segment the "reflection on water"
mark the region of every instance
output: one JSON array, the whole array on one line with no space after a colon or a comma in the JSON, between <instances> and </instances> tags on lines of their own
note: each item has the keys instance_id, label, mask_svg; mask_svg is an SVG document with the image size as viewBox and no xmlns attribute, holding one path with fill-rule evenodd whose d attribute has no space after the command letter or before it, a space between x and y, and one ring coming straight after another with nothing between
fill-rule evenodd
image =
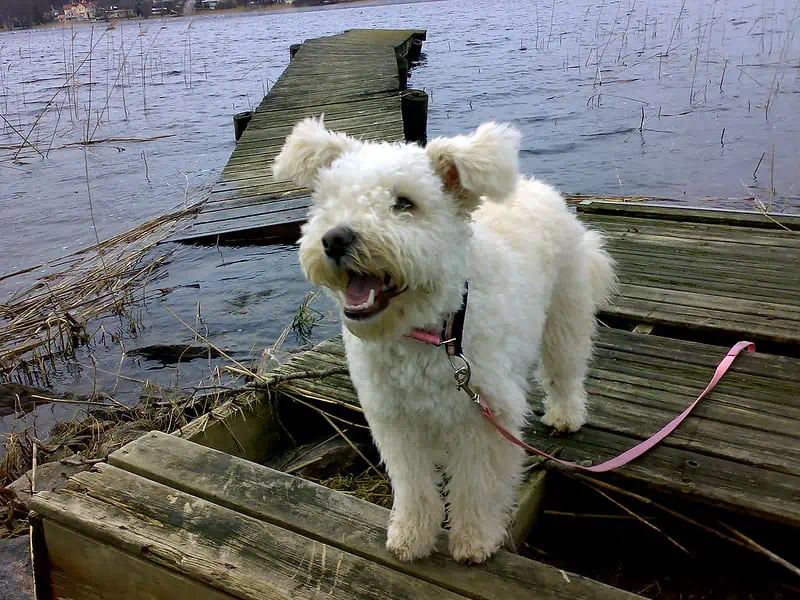
<instances>
[{"instance_id":1,"label":"reflection on water","mask_svg":"<svg viewBox=\"0 0 800 600\"><path fill-rule=\"evenodd\" d=\"M191 18L62 27L0 34L0 205L3 234L0 238L0 273L27 267L92 243L95 237L89 206L89 192L98 236L103 239L200 197L218 175L233 148L232 113L255 106L287 65L289 44L354 27L427 28L424 61L413 71L410 85L430 91L429 137L461 132L490 119L514 121L523 131L522 169L572 192L666 196L691 204L752 208L752 199L723 203L713 198L756 196L777 211L800 209L797 181L800 168L800 59L798 55L798 2L773 3L661 0L598 2L452 0L317 10L205 15ZM256 355L278 335L310 289L301 276L293 247L180 249L167 266L168 277L159 284L173 290L144 311L144 331L127 346L187 342L194 338L164 307L195 324L198 309L210 338L237 358ZM123 375L195 382L214 366L200 359L168 370L144 359L125 359ZM60 373L61 387L90 390L86 356ZM94 351L100 367L116 374L119 362L118 348ZM16 278L0 282L2 295L30 279ZM316 333L318 337L337 331L334 317ZM331 307L322 299L317 307L327 313ZM98 373L102 384L115 379Z\"/></svg>"}]
</instances>

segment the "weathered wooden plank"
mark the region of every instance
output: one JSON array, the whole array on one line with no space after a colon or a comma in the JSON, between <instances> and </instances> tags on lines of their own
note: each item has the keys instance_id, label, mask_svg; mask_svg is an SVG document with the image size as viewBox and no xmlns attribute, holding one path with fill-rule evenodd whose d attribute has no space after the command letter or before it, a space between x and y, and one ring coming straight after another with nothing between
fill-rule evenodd
<instances>
[{"instance_id":1,"label":"weathered wooden plank","mask_svg":"<svg viewBox=\"0 0 800 600\"><path fill-rule=\"evenodd\" d=\"M666 304L710 309L724 311L731 313L731 318L742 319L737 315L747 315L753 317L757 321L763 323L768 319L771 325L790 328L797 326L797 322L800 318L800 308L787 304L765 301L754 301L732 298L722 298L718 296L688 291L672 290L632 284L623 284L619 286L619 294L626 298L655 301Z\"/></svg>"},{"instance_id":2,"label":"weathered wooden plank","mask_svg":"<svg viewBox=\"0 0 800 600\"><path fill-rule=\"evenodd\" d=\"M698 409L698 414L694 420L671 434L668 446L733 461L740 464L785 474L793 481L793 487L800 495L800 450L790 448L800 442L796 435L775 433L763 430L763 423L774 422L776 418L768 416L759 416L758 421L751 427L716 421L705 417L705 410ZM639 440L646 439L672 420L678 414L696 397L684 397L685 402L678 407L669 392L643 388L635 377L605 373L606 377L613 376L616 380L610 383L608 379L590 381L587 390L592 394L591 413L592 427L604 430L611 429L616 432Z\"/></svg>"},{"instance_id":3,"label":"weathered wooden plank","mask_svg":"<svg viewBox=\"0 0 800 600\"><path fill-rule=\"evenodd\" d=\"M56 571L51 574L53 579L52 592L52 597L56 600L114 600L117 596L102 596L94 586L68 578L61 571ZM44 598L47 596L41 596L37 595L37 598Z\"/></svg>"},{"instance_id":4,"label":"weathered wooden plank","mask_svg":"<svg viewBox=\"0 0 800 600\"><path fill-rule=\"evenodd\" d=\"M640 270L657 272L669 270L676 271L675 267L678 262L683 266L680 272L702 275L714 274L716 279L723 280L729 278L745 282L762 281L773 287L791 290L800 288L798 283L791 275L800 275L800 265L790 261L792 255L768 260L742 253L698 252L688 253L662 246L654 246L610 240L609 249L617 262L622 267L629 266Z\"/></svg>"},{"instance_id":5,"label":"weathered wooden plank","mask_svg":"<svg viewBox=\"0 0 800 600\"><path fill-rule=\"evenodd\" d=\"M400 103L400 98L389 96L378 100L322 104L302 109L274 107L269 106L258 112L259 118L255 124L254 131L260 131L266 127L281 126L292 124L304 117L313 115L318 116L324 113L326 123L339 120L356 118L373 114L392 113Z\"/></svg>"},{"instance_id":6,"label":"weathered wooden plank","mask_svg":"<svg viewBox=\"0 0 800 600\"><path fill-rule=\"evenodd\" d=\"M781 229L772 230L760 228L700 223L670 221L630 217L620 218L615 216L594 215L585 221L592 226L607 232L618 232L667 237L668 238L678 237L690 239L721 241L736 244L789 248L796 251L800 246L800 236Z\"/></svg>"},{"instance_id":7,"label":"weathered wooden plank","mask_svg":"<svg viewBox=\"0 0 800 600\"><path fill-rule=\"evenodd\" d=\"M225 210L234 210L238 207L248 207L261 204L278 205L288 202L293 204L298 198L310 197L310 190L293 186L287 186L288 189L274 189L255 188L251 191L244 189L240 195L233 192L225 192L210 196L207 202L208 212L204 211L197 216L199 221L208 213L214 220L213 213ZM287 208L291 208L290 204Z\"/></svg>"},{"instance_id":8,"label":"weathered wooden plank","mask_svg":"<svg viewBox=\"0 0 800 600\"><path fill-rule=\"evenodd\" d=\"M270 94L259 107L259 111L277 107L282 105L286 108L291 108L296 106L291 95L299 92L310 94L321 97L321 103L331 103L325 96L341 92L353 93L362 92L368 96L381 93L386 89L397 89L400 83L397 69L372 72L360 79L343 79L341 70L338 75L331 73L295 72L279 84L277 83L270 89ZM338 85L334 82L338 77Z\"/></svg>"},{"instance_id":9,"label":"weathered wooden plank","mask_svg":"<svg viewBox=\"0 0 800 600\"><path fill-rule=\"evenodd\" d=\"M718 274L711 274L705 279L693 272L683 274L672 271L657 272L653 273L618 264L617 273L620 284L633 284L669 290L695 292L723 298L733 298L756 302L771 302L778 298L794 307L800 306L800 292L777 287L759 286L751 281L741 281L731 280Z\"/></svg>"},{"instance_id":10,"label":"weathered wooden plank","mask_svg":"<svg viewBox=\"0 0 800 600\"><path fill-rule=\"evenodd\" d=\"M371 73L362 77L357 76L344 80L340 79L337 85L321 86L319 77L312 76L287 78L282 85L275 85L272 90L272 98L277 99L289 94L309 92L364 92L381 91L385 89L397 89L400 81L396 72L390 75Z\"/></svg>"},{"instance_id":11,"label":"weathered wooden plank","mask_svg":"<svg viewBox=\"0 0 800 600\"><path fill-rule=\"evenodd\" d=\"M601 328L594 342L598 350L594 362L605 360L641 364L643 372L661 373L671 368L679 369L683 373L682 382L706 382L727 348L700 343L654 336L650 337L608 328ZM800 394L800 360L756 352L741 354L714 392L703 402L714 402L720 391L744 399L761 399L768 403L777 402L779 406L796 406L800 399L785 397L785 390L792 390ZM313 348L292 358L282 369L304 362L323 362L329 367L344 366L345 354L341 337L337 336L324 341ZM770 411L768 406L761 406L760 410ZM348 392L354 392L351 385Z\"/></svg>"},{"instance_id":12,"label":"weathered wooden plank","mask_svg":"<svg viewBox=\"0 0 800 600\"><path fill-rule=\"evenodd\" d=\"M326 128L355 135L357 135L363 127L374 129L376 125L393 124L397 122L397 114L394 108L383 107L369 112L365 111L354 116L350 115L336 116L330 119L326 113L325 120ZM262 121L259 128L248 129L238 143L242 144L246 136L250 143L258 141L267 141L286 137L291 131L300 119L293 116L289 116L284 113L280 113L275 117ZM320 116L325 111L319 110L315 113Z\"/></svg>"},{"instance_id":13,"label":"weathered wooden plank","mask_svg":"<svg viewBox=\"0 0 800 600\"><path fill-rule=\"evenodd\" d=\"M297 208L307 208L310 204L310 197L308 193L300 192L296 194L276 197L273 195L248 197L231 200L209 202L207 208L202 214L203 219L198 219L197 223L214 220L214 214L223 212L239 210L247 210L257 208L265 213L282 210L289 210Z\"/></svg>"},{"instance_id":14,"label":"weathered wooden plank","mask_svg":"<svg viewBox=\"0 0 800 600\"><path fill-rule=\"evenodd\" d=\"M250 460L262 460L272 452L280 441L280 434L277 419L273 405L268 402L262 402L257 394L242 394L226 402L219 407L197 418L187 425L177 430L174 434L198 444L219 449L231 455Z\"/></svg>"},{"instance_id":15,"label":"weathered wooden plank","mask_svg":"<svg viewBox=\"0 0 800 600\"><path fill-rule=\"evenodd\" d=\"M542 469L534 472L525 482L522 487L509 529L509 535L515 548L519 547L529 536L542 513L547 486L548 472Z\"/></svg>"},{"instance_id":16,"label":"weathered wooden plank","mask_svg":"<svg viewBox=\"0 0 800 600\"><path fill-rule=\"evenodd\" d=\"M395 88L387 88L383 91L376 91L361 93L356 92L336 93L327 93L309 94L285 96L280 98L273 98L269 105L278 108L286 108L290 106L298 108L318 107L327 104L338 104L343 102L352 101L374 100L381 101L393 97L397 97L399 91Z\"/></svg>"},{"instance_id":17,"label":"weathered wooden plank","mask_svg":"<svg viewBox=\"0 0 800 600\"><path fill-rule=\"evenodd\" d=\"M65 598L87 600L100 598L114 600L134 596L138 600L233 600L234 596L219 591L210 586L196 582L191 578L150 562L144 558L131 554L67 528L55 521L49 519L44 522L45 537L49 559L54 570L52 585L54 598Z\"/></svg>"},{"instance_id":18,"label":"weathered wooden plank","mask_svg":"<svg viewBox=\"0 0 800 600\"><path fill-rule=\"evenodd\" d=\"M610 237L608 246L613 255L623 258L636 257L656 263L666 261L667 265L680 264L682 268L690 269L695 265L706 267L716 264L722 272L729 268L743 274L752 270L754 274L790 275L800 271L800 266L792 260L791 255L784 256L782 252L768 251L764 253L754 248L752 253L735 252L730 246L721 248L717 247L698 248L671 246L660 244L654 244L643 240L617 239ZM787 285L793 286L793 282L787 281Z\"/></svg>"},{"instance_id":19,"label":"weathered wooden plank","mask_svg":"<svg viewBox=\"0 0 800 600\"><path fill-rule=\"evenodd\" d=\"M358 126L337 128L337 131L348 134L357 138L364 136L372 136L373 139L388 135L395 135L403 131L402 122L393 121L389 119L374 119ZM261 148L268 147L282 146L287 134L291 131L291 127L287 127L281 131L264 130L255 135L251 139L241 138L239 144L239 148L246 149L257 147Z\"/></svg>"},{"instance_id":20,"label":"weathered wooden plank","mask_svg":"<svg viewBox=\"0 0 800 600\"><path fill-rule=\"evenodd\" d=\"M271 177L264 179L252 179L243 181L219 182L214 186L209 197L209 202L220 202L228 200L258 196L263 196L265 197L283 195L287 193L293 194L302 190L296 183L289 181L274 181Z\"/></svg>"},{"instance_id":21,"label":"weathered wooden plank","mask_svg":"<svg viewBox=\"0 0 800 600\"><path fill-rule=\"evenodd\" d=\"M368 111L394 110L399 104L399 98L395 96L388 96L383 98L335 103L325 103L310 107L281 108L263 104L254 115L252 122L258 125L268 119L275 118L280 119L290 117L299 119L309 116L322 114L334 116L340 114L356 113Z\"/></svg>"},{"instance_id":22,"label":"weathered wooden plank","mask_svg":"<svg viewBox=\"0 0 800 600\"><path fill-rule=\"evenodd\" d=\"M369 113L355 117L341 119L325 120L325 124L327 129L353 135L357 135L363 132L377 131L388 125L397 125L397 115L385 110L384 112ZM268 128L253 130L248 129L245 135L240 140L240 145L246 141L250 144L263 141L267 142L284 139L292 131L297 121L280 121Z\"/></svg>"},{"instance_id":23,"label":"weathered wooden plank","mask_svg":"<svg viewBox=\"0 0 800 600\"><path fill-rule=\"evenodd\" d=\"M778 277L759 277L750 272L746 275L733 269L720 269L715 271L710 264L706 269L694 264L682 272L676 272L674 265L652 265L644 261L630 261L617 257L616 273L622 283L643 284L651 287L702 292L711 295L719 295L759 301L764 300L772 302L777 299L792 306L800 306L800 289L793 289L787 286L787 282Z\"/></svg>"},{"instance_id":24,"label":"weathered wooden plank","mask_svg":"<svg viewBox=\"0 0 800 600\"><path fill-rule=\"evenodd\" d=\"M796 479L800 473L800 422L791 418L800 415L800 398L792 397L784 401L795 404L783 414L775 409L778 405L716 391L696 411L688 424L673 434L664 444L737 461L743 464L784 472ZM684 409L702 390L709 376L710 370L696 369L692 372L682 372L677 368L673 369L674 375L664 376L659 371L661 365L633 365L627 370L621 370L618 357L603 361L608 351L602 353L591 371L587 386L592 398L591 423L593 427L612 430L634 438L644 439ZM354 390L339 380L305 385L301 381L292 386L293 391L305 391L346 402L343 394L354 396ZM293 367L300 370L318 366L304 362ZM726 380L726 388L739 388ZM328 392L333 387L337 394Z\"/></svg>"},{"instance_id":25,"label":"weathered wooden plank","mask_svg":"<svg viewBox=\"0 0 800 600\"><path fill-rule=\"evenodd\" d=\"M361 557L470 598L486 600L501 598L604 599L637 597L570 573L568 583L557 569L502 551L486 564L467 568L457 564L448 557L443 542L436 554L428 559L409 563L398 561L384 547L388 510L304 480L249 462L235 459L217 451L197 447L167 435L153 432L109 456L109 460L116 466L246 515L272 524Z\"/></svg>"},{"instance_id":26,"label":"weathered wooden plank","mask_svg":"<svg viewBox=\"0 0 800 600\"><path fill-rule=\"evenodd\" d=\"M645 245L649 247L655 246L678 250L682 249L692 252L702 251L707 252L715 252L725 255L732 255L743 254L743 244L727 241L718 241L694 239L677 236L640 234L628 232L616 232L610 231L608 235L612 241L625 241ZM755 245L749 247L748 256L762 258L765 262L776 257L786 250Z\"/></svg>"},{"instance_id":27,"label":"weathered wooden plank","mask_svg":"<svg viewBox=\"0 0 800 600\"><path fill-rule=\"evenodd\" d=\"M748 227L756 227L779 230L783 228L776 221L791 229L795 229L800 226L800 215L771 215L767 216L761 213L732 210L696 208L689 208L673 206L662 206L651 204L637 204L588 201L580 204L577 210L585 217L590 214L599 214L614 215L618 217L641 217L685 222L708 223L717 223Z\"/></svg>"},{"instance_id":28,"label":"weathered wooden plank","mask_svg":"<svg viewBox=\"0 0 800 600\"><path fill-rule=\"evenodd\" d=\"M112 466L100 464L94 471L72 479L65 491L40 495L34 503L43 517L96 540L239 598L256 600L315 599L321 596L343 599L424 598L456 599L461 596L334 547Z\"/></svg>"},{"instance_id":29,"label":"weathered wooden plank","mask_svg":"<svg viewBox=\"0 0 800 600\"><path fill-rule=\"evenodd\" d=\"M631 320L659 325L664 325L702 332L710 332L752 337L756 340L765 340L782 344L797 344L800 340L800 332L791 321L782 322L782 326L755 318L748 318L740 313L733 314L723 310L716 310L677 305L666 305L660 302L617 296L613 305L602 310L601 314Z\"/></svg>"},{"instance_id":30,"label":"weathered wooden plank","mask_svg":"<svg viewBox=\"0 0 800 600\"><path fill-rule=\"evenodd\" d=\"M391 56L393 59L396 55L391 49L383 47L376 48L375 44L369 42L353 43L344 42L339 38L334 38L328 41L324 39L320 39L310 40L304 43L303 56L295 56L305 61L314 60L329 60L331 56L338 57L352 57L356 59L366 55L370 58L376 57Z\"/></svg>"},{"instance_id":31,"label":"weathered wooden plank","mask_svg":"<svg viewBox=\"0 0 800 600\"><path fill-rule=\"evenodd\" d=\"M659 337L637 336L618 330L602 328L597 336L596 344L601 350L605 348L627 352L638 357L653 357L712 369L716 367L720 359L721 347L700 343ZM743 354L739 356L727 375L726 379L752 375L800 384L800 364L797 359L764 354L757 352ZM342 346L329 343L324 346L327 352L344 351ZM719 386L725 386L725 380Z\"/></svg>"},{"instance_id":32,"label":"weathered wooden plank","mask_svg":"<svg viewBox=\"0 0 800 600\"><path fill-rule=\"evenodd\" d=\"M188 230L196 234L204 228L225 228L231 226L240 227L250 222L273 222L286 220L288 216L294 216L299 213L305 216L310 205L310 199L288 206L281 202L273 202L258 204L248 207L210 213L203 215L204 219L194 222Z\"/></svg>"},{"instance_id":33,"label":"weathered wooden plank","mask_svg":"<svg viewBox=\"0 0 800 600\"><path fill-rule=\"evenodd\" d=\"M301 224L306 221L307 209L295 209L273 214L260 215L238 219L227 220L223 223L203 223L184 229L170 240L177 242L184 242L220 244L240 242L249 242L268 243L276 241L281 242L290 242L298 240Z\"/></svg>"},{"instance_id":34,"label":"weathered wooden plank","mask_svg":"<svg viewBox=\"0 0 800 600\"><path fill-rule=\"evenodd\" d=\"M327 89L311 85L284 90L275 88L271 93L271 103L275 105L294 106L303 106L318 105L322 102L339 102L369 98L381 98L398 94L398 81L386 79L381 85L375 85L368 88L357 86L342 86L331 89Z\"/></svg>"},{"instance_id":35,"label":"weathered wooden plank","mask_svg":"<svg viewBox=\"0 0 800 600\"><path fill-rule=\"evenodd\" d=\"M790 394L800 394L797 384L766 376L742 375L737 372L729 372L714 390L714 394L704 401L701 414L706 418L717 419L723 422L733 419L732 423L745 426L753 421L736 421L735 411L747 411L790 420L800 418L800 398L796 398ZM704 367L660 357L635 354L627 350L619 350L601 346L602 349L593 360L592 377L614 381L619 376L629 373L634 376L641 374L640 384L645 388L669 391L671 395L677 395L676 403L685 405L700 393L703 380L708 378L711 365ZM782 431L787 434L798 433L791 424L774 423L764 430ZM716 360L720 361L722 354L720 350Z\"/></svg>"},{"instance_id":36,"label":"weathered wooden plank","mask_svg":"<svg viewBox=\"0 0 800 600\"><path fill-rule=\"evenodd\" d=\"M279 152L283 144L283 140L270 145L247 147L241 147L237 149L230 159L229 163L246 162L255 158L262 159L267 155L273 156ZM371 140L383 139L384 131L378 130L377 131L360 133L356 136L358 139ZM390 141L398 141L403 139L402 128L398 126L389 140Z\"/></svg>"},{"instance_id":37,"label":"weathered wooden plank","mask_svg":"<svg viewBox=\"0 0 800 600\"><path fill-rule=\"evenodd\" d=\"M327 62L311 65L305 63L301 64L293 62L288 65L284 73L287 78L298 79L308 79L315 78L319 81L320 76L334 76L341 77L342 73L356 68L362 72L368 71L382 77L388 77L397 76L397 67L396 62L387 61L385 57L381 56L370 61L359 58L348 59L339 57L335 63Z\"/></svg>"}]
</instances>

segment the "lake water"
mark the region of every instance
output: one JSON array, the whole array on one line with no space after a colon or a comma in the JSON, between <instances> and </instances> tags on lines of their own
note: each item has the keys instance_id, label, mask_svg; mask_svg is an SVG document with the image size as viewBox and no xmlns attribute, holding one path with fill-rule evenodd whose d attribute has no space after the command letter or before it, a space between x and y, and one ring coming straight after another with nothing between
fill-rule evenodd
<instances>
[{"instance_id":1,"label":"lake water","mask_svg":"<svg viewBox=\"0 0 800 600\"><path fill-rule=\"evenodd\" d=\"M422 62L413 70L410 85L430 92L428 137L460 133L490 119L513 121L523 132L521 168L570 192L665 196L687 204L753 209L752 200L722 201L718 198L756 196L776 212L800 210L800 51L800 0L604 0L557 2L550 0L362 3L314 10L277 10L123 22L109 30L105 24L47 28L0 34L0 248L0 274L59 257L95 241L86 179L98 236L104 239L184 204L202 199L234 148L231 114L256 106L287 64L289 44L355 27L424 28L429 32ZM221 249L182 248L170 259L162 285L175 290L144 311L144 331L126 347L193 340L165 307L193 323L199 306L207 336L238 359L257 355L278 336L308 292L292 246ZM181 365L180 371L151 362L125 358L120 373L131 377L192 383L207 375L214 365L202 360ZM86 354L57 373L57 389L90 390L95 376ZM119 367L119 350L98 346L92 350L99 367L115 373ZM339 329L328 305L320 301L317 308L328 317L314 333L318 339ZM70 415L74 408L60 406L39 410L40 424ZM0 282L0 295L30 282L33 274ZM29 425L31 418L0 423L0 431ZM67 145L86 139L110 140L87 148ZM115 377L98 373L99 386L109 388ZM121 398L139 388L132 384L117 388ZM31 144L18 152L22 133Z\"/></svg>"}]
</instances>

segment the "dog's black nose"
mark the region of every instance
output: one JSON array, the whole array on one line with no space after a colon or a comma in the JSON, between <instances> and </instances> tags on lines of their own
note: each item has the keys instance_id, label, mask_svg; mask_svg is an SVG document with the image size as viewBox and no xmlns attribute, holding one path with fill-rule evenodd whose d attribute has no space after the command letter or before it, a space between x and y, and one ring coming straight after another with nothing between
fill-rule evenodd
<instances>
[{"instance_id":1,"label":"dog's black nose","mask_svg":"<svg viewBox=\"0 0 800 600\"><path fill-rule=\"evenodd\" d=\"M342 226L330 229L322 238L322 244L327 256L334 259L338 259L345 255L347 251L352 244L355 238L355 233L349 228Z\"/></svg>"}]
</instances>

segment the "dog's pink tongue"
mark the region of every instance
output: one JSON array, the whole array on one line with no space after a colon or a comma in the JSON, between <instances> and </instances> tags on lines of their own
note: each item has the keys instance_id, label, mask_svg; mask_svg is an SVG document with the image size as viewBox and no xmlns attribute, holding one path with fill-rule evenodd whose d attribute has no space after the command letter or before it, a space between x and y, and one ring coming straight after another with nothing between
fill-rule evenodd
<instances>
[{"instance_id":1,"label":"dog's pink tongue","mask_svg":"<svg viewBox=\"0 0 800 600\"><path fill-rule=\"evenodd\" d=\"M368 300L371 291L375 289L375 298L379 295L383 286L383 282L381 278L375 276L365 275L351 275L351 277L345 293L347 304L351 306L357 306L364 303Z\"/></svg>"}]
</instances>

